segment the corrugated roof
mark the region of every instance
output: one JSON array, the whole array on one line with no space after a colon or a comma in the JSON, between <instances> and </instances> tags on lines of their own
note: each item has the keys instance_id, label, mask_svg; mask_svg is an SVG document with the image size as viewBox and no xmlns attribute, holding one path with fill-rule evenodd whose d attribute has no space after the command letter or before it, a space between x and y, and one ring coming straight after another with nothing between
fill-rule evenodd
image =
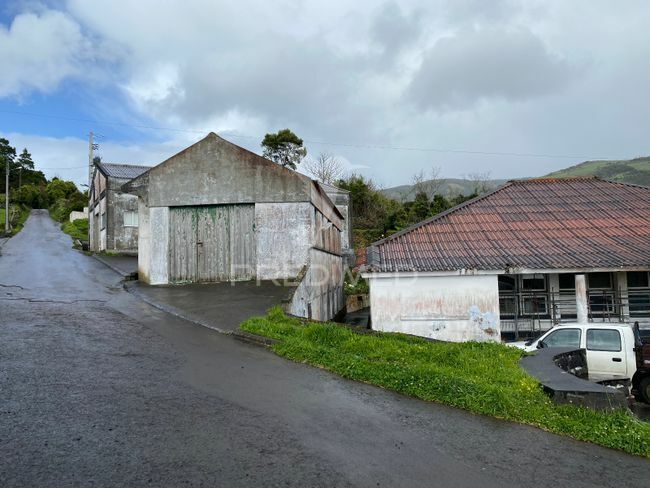
<instances>
[{"instance_id":1,"label":"corrugated roof","mask_svg":"<svg viewBox=\"0 0 650 488\"><path fill-rule=\"evenodd\" d=\"M547 178L510 182L495 191L465 203L375 243L368 250L368 270L380 272L403 271L446 271L463 269L496 270L511 268L543 269L608 268L650 266L650 188L607 181L596 178Z\"/></svg>"},{"instance_id":2,"label":"corrugated roof","mask_svg":"<svg viewBox=\"0 0 650 488\"><path fill-rule=\"evenodd\" d=\"M140 175L150 169L150 166L125 164L103 163L104 162L97 164L106 176L122 179L132 179Z\"/></svg>"}]
</instances>

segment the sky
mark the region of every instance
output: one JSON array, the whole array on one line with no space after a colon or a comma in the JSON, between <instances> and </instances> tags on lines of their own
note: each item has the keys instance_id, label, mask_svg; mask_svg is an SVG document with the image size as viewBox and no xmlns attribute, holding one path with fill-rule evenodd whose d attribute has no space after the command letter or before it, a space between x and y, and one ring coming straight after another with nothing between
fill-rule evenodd
<instances>
[{"instance_id":1,"label":"sky","mask_svg":"<svg viewBox=\"0 0 650 488\"><path fill-rule=\"evenodd\" d=\"M48 177L59 176L81 184L87 180L88 133L94 131L103 161L155 165L212 132L260 154L260 142L266 133L289 127L303 139L311 157L326 152L339 158L349 171L371 177L383 188L408 183L414 174L437 168L443 178L489 173L494 179L537 176L590 159L625 159L650 154L650 28L650 2L643 0L610 1L604 0L439 0L381 1L219 0L57 1L3 0L0 11L0 134L19 150L26 146Z\"/></svg>"}]
</instances>

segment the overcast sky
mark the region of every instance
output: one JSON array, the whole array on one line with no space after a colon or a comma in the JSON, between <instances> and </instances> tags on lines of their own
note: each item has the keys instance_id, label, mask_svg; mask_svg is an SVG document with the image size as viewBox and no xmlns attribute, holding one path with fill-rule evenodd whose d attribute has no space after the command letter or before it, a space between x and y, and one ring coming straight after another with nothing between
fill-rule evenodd
<instances>
[{"instance_id":1,"label":"overcast sky","mask_svg":"<svg viewBox=\"0 0 650 488\"><path fill-rule=\"evenodd\" d=\"M0 9L0 133L20 149L26 145L45 172L84 182L88 131L100 133L100 154L105 161L156 164L212 131L257 152L264 133L288 127L304 139L311 155L326 151L343 159L351 169L371 177L385 187L409 182L412 174L437 166L445 177L488 172L495 178L533 177L592 158L627 158L650 154L650 1L571 0L517 1L502 0L318 1L113 0L25 1L4 0Z\"/></svg>"}]
</instances>

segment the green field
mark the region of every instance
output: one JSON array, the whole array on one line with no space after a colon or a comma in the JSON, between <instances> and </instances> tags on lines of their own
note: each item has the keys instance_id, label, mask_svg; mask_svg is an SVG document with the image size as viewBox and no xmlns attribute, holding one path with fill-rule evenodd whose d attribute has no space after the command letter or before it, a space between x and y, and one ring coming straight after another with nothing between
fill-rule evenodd
<instances>
[{"instance_id":1,"label":"green field","mask_svg":"<svg viewBox=\"0 0 650 488\"><path fill-rule=\"evenodd\" d=\"M316 323L288 317L277 307L270 310L267 316L252 318L242 324L242 330L277 340L272 349L279 355L289 359L329 370L346 378L372 384L425 400L442 403L477 413L536 426L546 430L650 458L650 424L636 420L627 409L608 412L601 412L573 406L557 406L543 392L538 382L518 366L523 351L495 343L455 343L433 342L407 335L382 333L360 334L348 328L332 323Z\"/></svg>"},{"instance_id":2,"label":"green field","mask_svg":"<svg viewBox=\"0 0 650 488\"><path fill-rule=\"evenodd\" d=\"M601 178L619 182L650 186L650 157L642 157L630 160L606 161L589 161L549 174L548 177L560 177L597 176Z\"/></svg>"}]
</instances>

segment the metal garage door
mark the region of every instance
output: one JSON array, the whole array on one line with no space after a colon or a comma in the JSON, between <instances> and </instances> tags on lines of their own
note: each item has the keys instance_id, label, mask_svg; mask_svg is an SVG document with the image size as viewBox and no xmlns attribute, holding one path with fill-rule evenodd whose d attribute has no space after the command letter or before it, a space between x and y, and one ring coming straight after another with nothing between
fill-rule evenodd
<instances>
[{"instance_id":1,"label":"metal garage door","mask_svg":"<svg viewBox=\"0 0 650 488\"><path fill-rule=\"evenodd\" d=\"M170 207L170 240L170 281L175 282L208 282L251 279L255 277L256 251L254 229L254 204L198 206L190 207Z\"/></svg>"}]
</instances>

